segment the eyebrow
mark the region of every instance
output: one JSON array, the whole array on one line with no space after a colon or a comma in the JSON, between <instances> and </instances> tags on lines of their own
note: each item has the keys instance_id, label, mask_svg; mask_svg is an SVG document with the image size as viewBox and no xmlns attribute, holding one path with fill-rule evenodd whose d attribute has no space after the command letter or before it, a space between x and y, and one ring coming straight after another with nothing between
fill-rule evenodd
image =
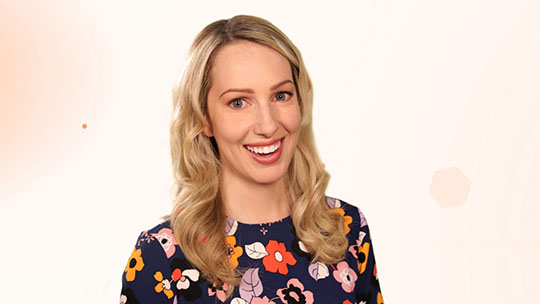
<instances>
[{"instance_id":1,"label":"eyebrow","mask_svg":"<svg viewBox=\"0 0 540 304\"><path fill-rule=\"evenodd\" d=\"M253 93L253 90L251 89L233 88L232 88L223 92L219 97L220 98L225 94L229 92L238 92ZM269 89L272 90L273 90L281 86L286 83L293 83L292 81L287 79L276 84Z\"/></svg>"}]
</instances>

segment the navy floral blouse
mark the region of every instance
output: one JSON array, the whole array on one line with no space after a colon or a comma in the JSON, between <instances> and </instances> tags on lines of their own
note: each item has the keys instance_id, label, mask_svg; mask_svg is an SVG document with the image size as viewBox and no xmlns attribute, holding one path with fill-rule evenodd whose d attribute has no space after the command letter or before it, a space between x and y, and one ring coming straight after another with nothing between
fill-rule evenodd
<instances>
[{"instance_id":1,"label":"navy floral blouse","mask_svg":"<svg viewBox=\"0 0 540 304\"><path fill-rule=\"evenodd\" d=\"M365 217L357 207L329 196L326 200L332 211L343 216L349 240L349 246L344 260L336 264L310 263L311 256L306 252L304 244L297 238L290 216L279 221L262 224L244 224L228 218L225 234L229 250L229 260L236 268L244 270L241 285L235 289L232 297L226 299L225 292L228 288L227 283L220 287L203 279L200 272L189 263L177 244L170 226L170 222L166 221L140 234L123 273L120 303L134 304L159 303L231 303L235 304L326 303L350 304L354 303L377 304L383 303L370 234Z\"/></svg>"}]
</instances>

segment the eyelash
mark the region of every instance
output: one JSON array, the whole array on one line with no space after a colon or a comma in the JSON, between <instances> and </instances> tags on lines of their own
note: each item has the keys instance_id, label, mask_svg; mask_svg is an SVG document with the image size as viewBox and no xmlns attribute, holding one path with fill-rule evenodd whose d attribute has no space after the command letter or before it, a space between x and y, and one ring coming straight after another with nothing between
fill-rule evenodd
<instances>
[{"instance_id":1,"label":"eyelash","mask_svg":"<svg viewBox=\"0 0 540 304\"><path fill-rule=\"evenodd\" d=\"M280 94L284 94L289 95L289 98L292 98L293 97L293 93L288 91L281 91L276 94L276 95Z\"/></svg>"},{"instance_id":2,"label":"eyelash","mask_svg":"<svg viewBox=\"0 0 540 304\"><path fill-rule=\"evenodd\" d=\"M276 92L275 96L280 94L284 94L289 95L289 98L291 98L293 97L293 93L288 91L281 91L277 93ZM233 102L238 101L243 101L244 99L240 97L241 98L237 98L233 99L227 103L227 105L232 107L232 106L231 106ZM239 109L240 108L235 108L233 107L235 109ZM287 100L282 100L285 101L289 101ZM280 101L282 101L281 99Z\"/></svg>"}]
</instances>

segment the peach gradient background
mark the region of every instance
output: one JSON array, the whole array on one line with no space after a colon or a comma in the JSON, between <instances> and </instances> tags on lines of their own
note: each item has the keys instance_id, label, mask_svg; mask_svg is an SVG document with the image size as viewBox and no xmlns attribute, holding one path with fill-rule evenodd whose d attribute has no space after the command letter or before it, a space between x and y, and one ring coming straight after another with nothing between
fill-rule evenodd
<instances>
[{"instance_id":1,"label":"peach gradient background","mask_svg":"<svg viewBox=\"0 0 540 304\"><path fill-rule=\"evenodd\" d=\"M242 13L265 17L283 30L301 50L315 86L315 129L320 152L332 179L327 193L359 206L368 217L385 303L535 303L540 296L538 285L540 246L540 37L540 2L536 0L496 1L419 1L332 1L332 5L278 1L264 5L256 1L201 2L171 1L76 1L0 0L0 232L0 275L0 303L114 303L118 301L121 275L139 231L153 226L170 208L171 171L168 144L168 120L170 113L170 91L182 67L188 47L197 32L212 21Z\"/></svg>"}]
</instances>

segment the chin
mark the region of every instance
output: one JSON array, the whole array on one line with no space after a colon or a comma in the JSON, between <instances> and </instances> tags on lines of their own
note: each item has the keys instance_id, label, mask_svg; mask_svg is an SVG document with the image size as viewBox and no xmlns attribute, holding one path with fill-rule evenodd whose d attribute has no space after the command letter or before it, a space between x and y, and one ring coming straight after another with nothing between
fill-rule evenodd
<instances>
[{"instance_id":1,"label":"chin","mask_svg":"<svg viewBox=\"0 0 540 304\"><path fill-rule=\"evenodd\" d=\"M257 183L260 184L272 184L279 181L284 178L286 171L281 169L280 170L276 170L272 172L261 172L260 174L254 175L252 176L252 180Z\"/></svg>"}]
</instances>

